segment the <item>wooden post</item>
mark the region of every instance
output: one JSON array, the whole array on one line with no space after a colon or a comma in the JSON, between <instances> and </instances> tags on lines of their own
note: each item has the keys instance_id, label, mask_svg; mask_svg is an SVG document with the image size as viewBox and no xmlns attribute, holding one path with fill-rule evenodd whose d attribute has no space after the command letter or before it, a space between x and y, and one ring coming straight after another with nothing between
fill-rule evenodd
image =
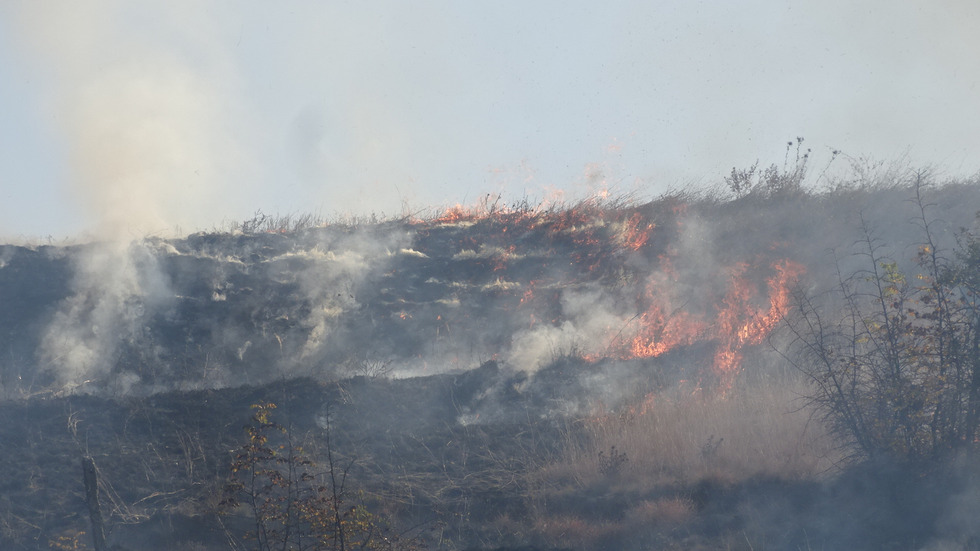
<instances>
[{"instance_id":1,"label":"wooden post","mask_svg":"<svg viewBox=\"0 0 980 551\"><path fill-rule=\"evenodd\" d=\"M82 458L83 477L86 494L86 499L88 506L91 523L91 527L94 546L94 551L105 551L105 537L104 526L98 496L98 476L94 460L89 455Z\"/></svg>"}]
</instances>

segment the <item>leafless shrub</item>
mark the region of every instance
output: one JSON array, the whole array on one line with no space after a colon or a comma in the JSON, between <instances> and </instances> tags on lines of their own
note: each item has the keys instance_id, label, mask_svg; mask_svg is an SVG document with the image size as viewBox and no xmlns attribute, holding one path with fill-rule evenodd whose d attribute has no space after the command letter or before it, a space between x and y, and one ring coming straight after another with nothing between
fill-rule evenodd
<instances>
[{"instance_id":1,"label":"leafless shrub","mask_svg":"<svg viewBox=\"0 0 980 551\"><path fill-rule=\"evenodd\" d=\"M907 270L883 253L883 245L865 224L861 254L865 267L853 273L839 273L837 289L823 295L801 292L797 293L795 314L787 318L787 328L794 340L785 355L809 380L808 398L822 412L832 429L847 442L857 458L891 457L914 461L942 459L974 446L980 427L980 351L980 238L966 234L958 251L942 250L937 242L937 227L927 215L929 205L923 197L924 184L921 173L914 188L921 236L913 269Z\"/></svg>"},{"instance_id":2,"label":"leafless shrub","mask_svg":"<svg viewBox=\"0 0 980 551\"><path fill-rule=\"evenodd\" d=\"M351 357L345 362L341 375L349 377L364 377L372 379L385 378L389 376L392 370L393 360L389 359L382 360L365 358Z\"/></svg>"},{"instance_id":3,"label":"leafless shrub","mask_svg":"<svg viewBox=\"0 0 980 551\"><path fill-rule=\"evenodd\" d=\"M614 476L620 473L628 460L626 453L617 450L616 446L612 444L607 455L604 451L599 451L598 456L598 465L600 474L607 476Z\"/></svg>"},{"instance_id":4,"label":"leafless shrub","mask_svg":"<svg viewBox=\"0 0 980 551\"><path fill-rule=\"evenodd\" d=\"M729 176L724 178L726 184L736 197L755 196L766 198L774 198L798 195L804 192L804 184L807 179L812 150L808 148L804 150L802 146L804 137L797 137L795 141L787 141L786 152L782 168L773 163L760 171L758 160L748 169L733 168ZM827 166L841 153L837 150L833 150L831 159ZM795 154L792 164L790 164L790 155L795 150ZM826 173L826 167L818 179Z\"/></svg>"}]
</instances>

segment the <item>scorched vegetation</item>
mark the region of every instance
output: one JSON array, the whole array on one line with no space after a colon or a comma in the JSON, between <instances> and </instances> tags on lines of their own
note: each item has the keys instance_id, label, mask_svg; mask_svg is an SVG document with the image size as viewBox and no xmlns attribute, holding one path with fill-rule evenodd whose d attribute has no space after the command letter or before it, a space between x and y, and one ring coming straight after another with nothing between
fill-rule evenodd
<instances>
[{"instance_id":1,"label":"scorched vegetation","mask_svg":"<svg viewBox=\"0 0 980 551\"><path fill-rule=\"evenodd\" d=\"M852 175L807 183L808 155L797 140L795 162L781 168L733 170L725 191L669 194L651 201L597 196L569 204L505 202L490 195L478 204L396 218L326 222L317 216L266 217L182 238L64 246L0 247L0 420L5 466L0 482L0 542L3 549L82 549L104 544L129 549L788 549L973 549L980 533L963 513L978 496L976 450L980 417L980 246L975 218L980 202L978 182L941 182L920 171L873 173L856 165Z\"/></svg>"}]
</instances>

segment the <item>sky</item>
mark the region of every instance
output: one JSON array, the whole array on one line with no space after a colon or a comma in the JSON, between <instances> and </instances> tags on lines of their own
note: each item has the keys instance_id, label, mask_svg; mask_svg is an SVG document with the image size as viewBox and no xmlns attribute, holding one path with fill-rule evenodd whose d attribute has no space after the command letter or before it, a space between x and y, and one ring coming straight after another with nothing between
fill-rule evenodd
<instances>
[{"instance_id":1,"label":"sky","mask_svg":"<svg viewBox=\"0 0 980 551\"><path fill-rule=\"evenodd\" d=\"M7 0L0 7L0 241L167 236L218 228L256 214L317 214L325 218L427 212L500 194L505 201L579 198L603 190L649 199L672 190L718 186L733 167L783 162L787 141L803 136L820 170L836 148L845 154L832 163L901 161L934 168L951 177L972 176L980 170L980 33L980 3L973 1L625 1L603 2L533 1L337 1L119 0L59 1Z\"/></svg>"}]
</instances>

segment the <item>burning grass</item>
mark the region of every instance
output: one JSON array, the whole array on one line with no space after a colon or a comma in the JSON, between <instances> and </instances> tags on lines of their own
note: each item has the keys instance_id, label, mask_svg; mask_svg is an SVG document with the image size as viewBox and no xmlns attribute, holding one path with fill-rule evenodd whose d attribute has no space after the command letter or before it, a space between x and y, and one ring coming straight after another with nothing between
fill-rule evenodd
<instances>
[{"instance_id":1,"label":"burning grass","mask_svg":"<svg viewBox=\"0 0 980 551\"><path fill-rule=\"evenodd\" d=\"M324 222L320 217L270 217L259 213L230 236L198 236L181 243L162 262L183 266L199 247L238 250L238 265L213 264L215 282L205 298L219 298L229 313L243 308L260 333L273 336L264 347L251 335L252 348L244 349L241 342L228 343L225 364L254 366L261 350L275 347L263 357L287 366L319 360L343 362L350 339L331 336L344 331L373 344L392 342L380 352L391 356L394 374L422 353L417 344L446 329L467 346L470 362L497 355L520 369L532 371L555 354L572 350L591 362L653 358L690 346L710 346L715 350L712 363L702 368L704 385L726 387L739 375L744 349L762 342L785 307L785 297L804 269L775 243L764 251L736 255L712 247L713 229L702 218L701 208L713 206L703 197L675 194L640 206L632 197L600 194L570 203L521 201L506 206L499 196L489 195L472 207L457 206L429 215L414 214L371 228ZM254 305L262 273L272 275L279 288L261 292L278 296L276 309ZM181 290L177 310L194 310L201 297ZM446 351L440 341L427 348L427 362L458 350ZM219 281L236 278L235 286Z\"/></svg>"},{"instance_id":2,"label":"burning grass","mask_svg":"<svg viewBox=\"0 0 980 551\"><path fill-rule=\"evenodd\" d=\"M121 340L111 331L85 333L83 345L107 343L103 379L77 391L85 397L85 437L125 503L184 519L205 515L242 408L248 408L253 391L226 388L246 383L277 401L294 384L297 398L281 399L299 409L330 400L336 407L339 443L359 458L358 481L392 518L436 523L456 547L538 544L579 549L808 549L801 530L782 546L769 538L810 511L842 523L858 508L891 507L892 495L836 513L854 494L832 501L825 474L841 459L832 442L797 399L798 385L791 377L765 378L754 361L786 309L791 288L820 280L825 249L851 240L842 227L863 208L879 209L877 221L903 220L903 213L877 195L831 202L813 195L761 199L750 195L725 203L677 195L643 205L597 197L568 205L519 203L506 208L491 196L475 208L457 207L424 218L408 216L375 227L329 224L314 218L255 218L228 235L198 235L171 242L159 241L141 257L154 271L106 313L131 320ZM0 504L0 532L16 524L25 541L33 534L15 507L29 504L31 519L50 509L82 511L73 451L60 414L62 401L76 399L67 392L37 397L30 415L4 424L10 432L45 420L43 426L1 439L24 452L12 462ZM102 296L101 281L72 283L68 260L59 260L57 277L36 277L54 265L48 251L4 250L0 257L4 311L56 313L81 283L92 284L84 298ZM5 317L12 344L0 380L11 397L30 394L32 382L17 386L39 343L24 328L43 326L43 318ZM943 204L944 212L974 207L976 195L960 189ZM132 407L139 416L98 401L114 394L127 408L138 395L160 407ZM835 541L826 529L817 548L854 548ZM213 388L193 398L173 388ZM62 327L89 327L86 316ZM295 420L310 419L310 411L297 411ZM42 400L48 418L38 419ZM82 527L78 512L68 520ZM289 380L308 373L311 381Z\"/></svg>"}]
</instances>

